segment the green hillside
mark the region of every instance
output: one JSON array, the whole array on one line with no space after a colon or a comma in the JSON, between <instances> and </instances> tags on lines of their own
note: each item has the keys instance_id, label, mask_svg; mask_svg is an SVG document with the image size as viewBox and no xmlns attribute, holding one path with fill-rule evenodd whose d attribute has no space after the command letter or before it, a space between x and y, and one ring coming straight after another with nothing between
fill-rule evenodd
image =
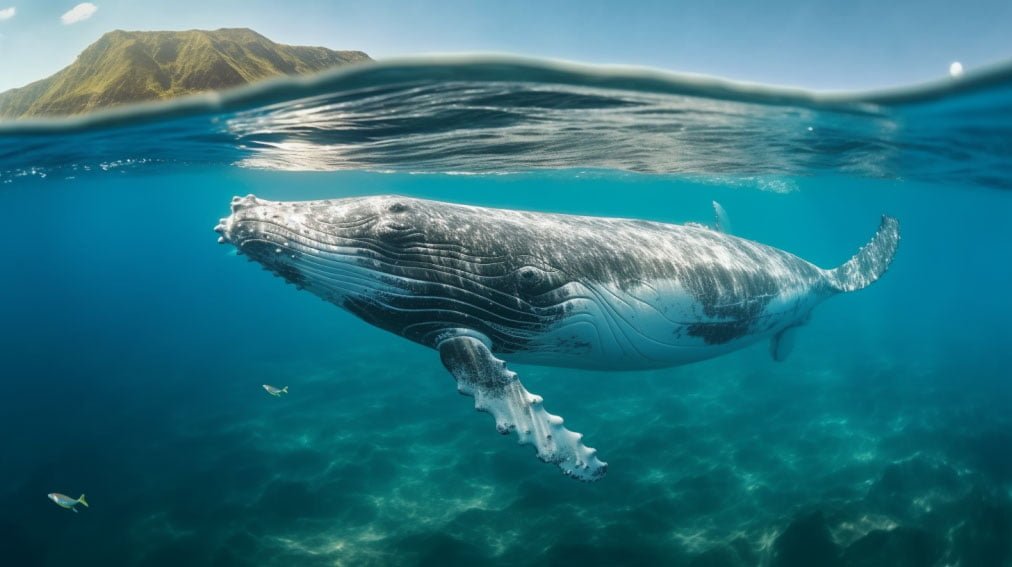
<instances>
[{"instance_id":1,"label":"green hillside","mask_svg":"<svg viewBox=\"0 0 1012 567\"><path fill-rule=\"evenodd\" d=\"M117 30L104 35L80 54L74 63L48 78L0 94L0 119L76 114L120 104L165 99L206 91L230 88L281 75L306 74L353 62L371 61L368 55L359 51L336 51L320 47L290 46L276 43L249 29L222 29L213 31L195 30L176 32L130 32Z\"/></svg>"}]
</instances>

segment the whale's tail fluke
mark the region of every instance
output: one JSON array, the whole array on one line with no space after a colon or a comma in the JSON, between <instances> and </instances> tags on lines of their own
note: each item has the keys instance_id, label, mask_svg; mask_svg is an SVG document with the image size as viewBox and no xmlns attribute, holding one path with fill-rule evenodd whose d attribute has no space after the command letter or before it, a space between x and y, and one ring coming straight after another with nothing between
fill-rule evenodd
<instances>
[{"instance_id":1,"label":"whale's tail fluke","mask_svg":"<svg viewBox=\"0 0 1012 567\"><path fill-rule=\"evenodd\" d=\"M836 290L842 292L848 292L858 290L866 287L881 277L888 269L895 255L900 240L899 223L895 218L883 215L879 229L871 240L854 256L850 260L838 267L828 271L830 285Z\"/></svg>"}]
</instances>

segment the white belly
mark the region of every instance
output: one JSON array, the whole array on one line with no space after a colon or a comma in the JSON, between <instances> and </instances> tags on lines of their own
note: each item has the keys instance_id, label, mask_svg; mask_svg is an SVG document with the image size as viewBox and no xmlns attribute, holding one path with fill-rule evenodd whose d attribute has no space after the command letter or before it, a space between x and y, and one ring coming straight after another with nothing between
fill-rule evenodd
<instances>
[{"instance_id":1,"label":"white belly","mask_svg":"<svg viewBox=\"0 0 1012 567\"><path fill-rule=\"evenodd\" d=\"M803 321L819 298L807 289L789 289L772 298L764 298L765 305L757 315L747 320L718 319L707 316L703 306L693 295L671 280L659 280L624 289L614 285L586 285L573 282L567 302L567 315L547 331L532 338L527 349L504 356L508 361L543 365L612 370L659 368L684 364L720 355L741 348ZM722 341L705 340L696 329L706 324L715 324L734 330L733 337ZM741 298L741 301L755 301L759 298Z\"/></svg>"}]
</instances>

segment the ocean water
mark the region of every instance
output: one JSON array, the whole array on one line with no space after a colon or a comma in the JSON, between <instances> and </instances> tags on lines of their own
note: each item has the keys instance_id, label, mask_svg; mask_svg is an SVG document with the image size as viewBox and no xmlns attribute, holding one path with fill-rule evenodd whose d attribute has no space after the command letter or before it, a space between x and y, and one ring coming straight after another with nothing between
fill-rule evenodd
<instances>
[{"instance_id":1,"label":"ocean water","mask_svg":"<svg viewBox=\"0 0 1012 567\"><path fill-rule=\"evenodd\" d=\"M5 260L0 271L0 428L5 434L0 460L0 561L5 565L513 565L874 566L1009 566L1012 558L1012 73L1007 67L941 84L887 93L823 95L626 69L603 69L510 59L443 59L386 64L81 119L0 126L0 234ZM217 243L212 228L237 193L292 200L390 193L497 207L681 222L711 223L711 200L727 209L737 235L788 250L825 268L841 264L870 238L884 212L899 218L904 236L895 263L878 283L819 305L786 362L772 361L765 343L701 363L656 371L602 372L516 365L524 382L609 462L608 476L595 483L577 483L534 458L532 449L495 433L491 419L459 394L435 352L375 328L305 292L298 292ZM87 494L90 506L76 514L46 501L47 493ZM289 385L290 395L272 399L262 384Z\"/></svg>"}]
</instances>

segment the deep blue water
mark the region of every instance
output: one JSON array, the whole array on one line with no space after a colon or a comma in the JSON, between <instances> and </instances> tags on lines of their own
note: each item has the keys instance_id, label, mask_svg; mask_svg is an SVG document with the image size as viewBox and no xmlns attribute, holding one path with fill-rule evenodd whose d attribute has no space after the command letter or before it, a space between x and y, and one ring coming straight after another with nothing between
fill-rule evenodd
<instances>
[{"instance_id":1,"label":"deep blue water","mask_svg":"<svg viewBox=\"0 0 1012 567\"><path fill-rule=\"evenodd\" d=\"M0 270L0 430L5 432L0 462L0 556L4 565L212 565L563 564L1012 566L1012 299L1012 136L1012 84L1002 70L958 84L897 93L833 97L708 83L650 74L473 61L393 65L190 102L73 122L6 127L0 134L0 235L6 260ZM304 292L300 293L215 243L213 227L235 193L290 200L392 193L491 206L679 222L710 222L712 199L729 211L736 234L785 249L826 268L842 263L873 233L883 212L899 217L904 237L894 266L877 284L819 305L787 362L773 362L765 343L703 363L657 371L617 373L517 366L523 381L610 463L608 476L595 484L574 483L504 436L458 392L434 352L379 330ZM87 495L91 506L76 515L45 500L53 491ZM289 385L288 397L271 398L260 384Z\"/></svg>"}]
</instances>

